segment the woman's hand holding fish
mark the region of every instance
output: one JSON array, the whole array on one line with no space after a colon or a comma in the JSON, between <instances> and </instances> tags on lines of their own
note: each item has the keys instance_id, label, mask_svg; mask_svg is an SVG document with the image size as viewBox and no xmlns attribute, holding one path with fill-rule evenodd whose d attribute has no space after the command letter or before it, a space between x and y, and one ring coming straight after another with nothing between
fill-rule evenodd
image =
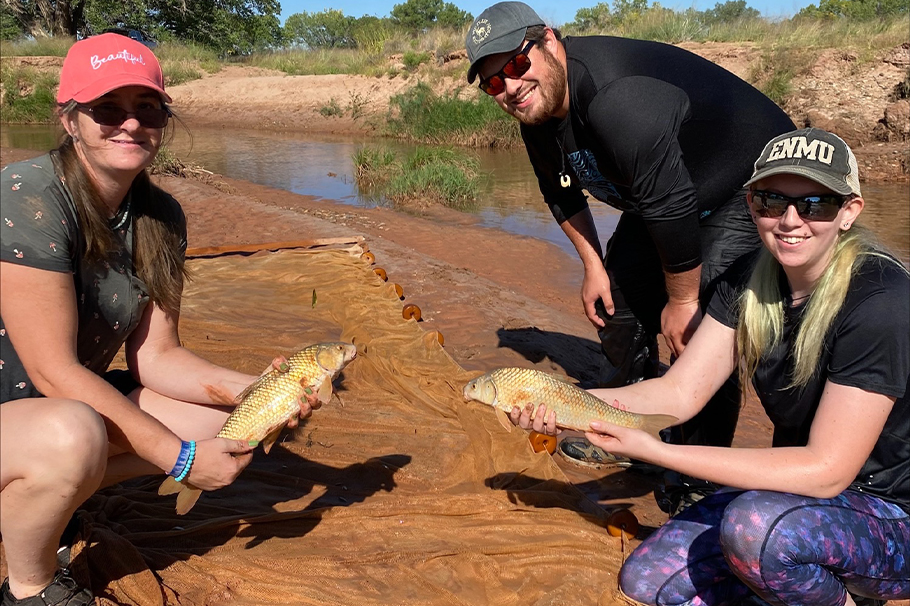
<instances>
[{"instance_id":1,"label":"woman's hand holding fish","mask_svg":"<svg viewBox=\"0 0 910 606\"><path fill-rule=\"evenodd\" d=\"M597 446L610 453L633 459L645 461L652 463L657 463L658 450L666 445L655 437L646 432L639 429L630 428L600 421L592 421L590 425L591 431L586 431L585 436L593 445Z\"/></svg>"},{"instance_id":2,"label":"woman's hand holding fish","mask_svg":"<svg viewBox=\"0 0 910 606\"><path fill-rule=\"evenodd\" d=\"M320 408L322 404L318 398L318 394L308 387L305 386L304 396L299 400L300 408L300 414L296 417L292 417L288 422L287 427L292 429L298 426L299 420L309 417L312 413L312 411ZM273 370L277 370L280 372L288 372L289 369L286 357L282 356L277 356L273 360L270 366L262 373L263 375Z\"/></svg>"},{"instance_id":3,"label":"woman's hand holding fish","mask_svg":"<svg viewBox=\"0 0 910 606\"><path fill-rule=\"evenodd\" d=\"M197 442L195 458L187 481L195 487L206 491L219 489L232 483L246 466L251 462L254 447L240 440L221 438L214 438Z\"/></svg>"},{"instance_id":4,"label":"woman's hand holding fish","mask_svg":"<svg viewBox=\"0 0 910 606\"><path fill-rule=\"evenodd\" d=\"M533 418L531 416L534 411L534 405L529 403L522 410L515 406L510 413L509 417L512 423L526 430L530 429L542 434L551 435L556 435L562 431L556 427L556 415L555 411L548 411L546 404L539 404Z\"/></svg>"}]
</instances>

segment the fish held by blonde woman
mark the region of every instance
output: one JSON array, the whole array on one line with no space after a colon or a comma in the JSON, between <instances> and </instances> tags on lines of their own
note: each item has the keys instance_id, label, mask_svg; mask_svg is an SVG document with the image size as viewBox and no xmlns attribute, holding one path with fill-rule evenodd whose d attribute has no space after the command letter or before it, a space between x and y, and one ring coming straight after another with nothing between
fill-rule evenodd
<instances>
[{"instance_id":1,"label":"fish held by blonde woman","mask_svg":"<svg viewBox=\"0 0 910 606\"><path fill-rule=\"evenodd\" d=\"M522 409L529 404L533 405L531 413L533 420L538 404L544 404L549 411L555 411L557 427L579 431L589 431L591 421L603 421L621 426L640 429L656 437L661 430L677 422L678 418L668 415L652 415L631 413L612 406L562 378L538 370L521 368L501 368L482 375L467 383L463 391L465 399L478 401L493 406L499 421L509 431L513 426L507 414L515 407Z\"/></svg>"},{"instance_id":2,"label":"fish held by blonde woman","mask_svg":"<svg viewBox=\"0 0 910 606\"><path fill-rule=\"evenodd\" d=\"M261 442L266 455L290 419L300 412L299 400L303 397L306 389L316 392L320 402L325 403L330 400L332 393L332 382L346 365L356 357L356 347L352 344L340 342L330 342L311 345L287 358L288 371L274 369L263 375L236 397L238 405L228 418L216 437L234 439L253 444ZM172 477L168 477L158 489L159 496L178 493L176 511L181 515L187 513L195 504L202 491L185 480L178 482Z\"/></svg>"}]
</instances>

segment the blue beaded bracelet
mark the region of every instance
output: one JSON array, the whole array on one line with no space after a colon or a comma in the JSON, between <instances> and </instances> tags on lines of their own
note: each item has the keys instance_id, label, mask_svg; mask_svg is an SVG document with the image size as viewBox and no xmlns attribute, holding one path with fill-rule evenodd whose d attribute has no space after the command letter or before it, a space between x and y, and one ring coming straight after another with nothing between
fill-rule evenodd
<instances>
[{"instance_id":1,"label":"blue beaded bracelet","mask_svg":"<svg viewBox=\"0 0 910 606\"><path fill-rule=\"evenodd\" d=\"M190 449L188 458L185 466L181 473L174 479L179 482L183 480L189 473L195 458L196 442L194 441L189 441Z\"/></svg>"},{"instance_id":2,"label":"blue beaded bracelet","mask_svg":"<svg viewBox=\"0 0 910 606\"><path fill-rule=\"evenodd\" d=\"M186 441L182 441L181 451L173 468L168 474L169 476L176 477L183 471L186 466L191 448L191 443Z\"/></svg>"}]
</instances>

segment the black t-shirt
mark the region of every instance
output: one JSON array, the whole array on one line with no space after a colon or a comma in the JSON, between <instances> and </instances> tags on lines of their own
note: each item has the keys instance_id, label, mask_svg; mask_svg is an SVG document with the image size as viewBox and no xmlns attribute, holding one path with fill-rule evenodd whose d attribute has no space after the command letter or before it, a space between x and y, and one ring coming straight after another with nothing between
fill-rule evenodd
<instances>
[{"instance_id":1,"label":"black t-shirt","mask_svg":"<svg viewBox=\"0 0 910 606\"><path fill-rule=\"evenodd\" d=\"M754 87L719 66L684 49L661 43L605 36L565 37L570 108L568 118L534 126L522 125L521 130L542 193L553 214L560 223L588 206L582 188L598 199L622 211L643 216L667 271L689 271L700 263L698 223L714 209L732 199L752 174L754 162L770 138L796 128L784 111ZM564 189L559 182L562 171L571 177L572 186Z\"/></svg>"},{"instance_id":2,"label":"black t-shirt","mask_svg":"<svg viewBox=\"0 0 910 606\"><path fill-rule=\"evenodd\" d=\"M807 444L811 425L827 381L893 397L896 401L877 443L850 488L897 503L910 513L910 275L895 262L867 254L852 280L843 306L828 331L816 374L804 388L786 388L792 376L793 365L791 356L797 329L806 305L786 306L783 337L779 345L763 357L753 379L753 385L764 408L774 426L773 446L803 446ZM722 276L714 297L708 307L708 313L726 326L735 328L738 320L736 301L748 279L757 254L750 254L741 258ZM786 279L782 279L782 294L789 295Z\"/></svg>"}]
</instances>

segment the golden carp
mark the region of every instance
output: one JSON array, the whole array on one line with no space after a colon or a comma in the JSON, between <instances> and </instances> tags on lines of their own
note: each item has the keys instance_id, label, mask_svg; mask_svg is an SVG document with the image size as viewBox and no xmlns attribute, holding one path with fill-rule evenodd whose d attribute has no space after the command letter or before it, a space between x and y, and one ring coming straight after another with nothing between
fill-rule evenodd
<instances>
[{"instance_id":1,"label":"golden carp","mask_svg":"<svg viewBox=\"0 0 910 606\"><path fill-rule=\"evenodd\" d=\"M240 440L247 443L262 442L266 455L290 419L300 412L299 400L303 397L306 388L317 391L319 402L328 403L332 394L332 381L348 363L356 357L356 347L352 344L340 342L330 342L311 345L287 358L288 371L273 369L261 376L238 395L235 401L237 405L226 421L216 437ZM180 482L169 476L158 489L159 496L178 493L176 511L181 515L186 513L192 508L202 491L192 485L185 479Z\"/></svg>"},{"instance_id":2,"label":"golden carp","mask_svg":"<svg viewBox=\"0 0 910 606\"><path fill-rule=\"evenodd\" d=\"M500 423L507 429L514 427L507 415L515 406L522 410L528 403L533 405L531 416L533 420L539 404L544 404L548 411L555 411L557 426L578 431L590 431L590 421L604 421L621 426L641 429L655 436L663 429L675 423L678 419L669 415L636 414L616 408L562 378L538 370L521 368L501 368L478 377L466 384L463 391L465 399L478 401L493 406Z\"/></svg>"}]
</instances>

